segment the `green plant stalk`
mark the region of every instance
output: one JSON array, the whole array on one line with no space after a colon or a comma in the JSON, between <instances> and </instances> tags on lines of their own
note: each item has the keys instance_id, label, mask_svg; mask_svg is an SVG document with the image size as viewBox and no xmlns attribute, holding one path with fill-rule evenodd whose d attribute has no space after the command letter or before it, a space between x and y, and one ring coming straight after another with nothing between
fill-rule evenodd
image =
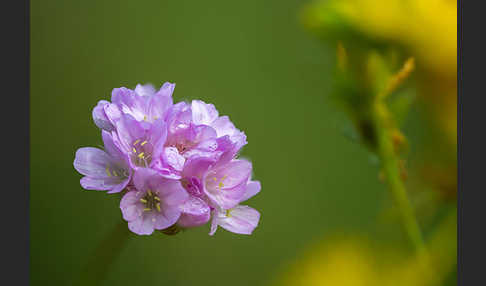
<instances>
[{"instance_id":1,"label":"green plant stalk","mask_svg":"<svg viewBox=\"0 0 486 286\"><path fill-rule=\"evenodd\" d=\"M389 114L384 102L378 98L373 106L373 119L375 127L377 139L377 153L382 164L383 172L384 177L399 208L403 225L408 236L424 262L428 262L428 255L425 242L422 235L421 231L412 206L407 194L405 186L400 176L399 160L395 152L391 134L392 124Z\"/></svg>"},{"instance_id":2,"label":"green plant stalk","mask_svg":"<svg viewBox=\"0 0 486 286\"><path fill-rule=\"evenodd\" d=\"M82 272L79 280L74 282L73 285L101 285L108 273L111 266L121 252L127 241L130 236L130 233L124 221L120 221L112 231L105 237L94 251L91 256Z\"/></svg>"}]
</instances>

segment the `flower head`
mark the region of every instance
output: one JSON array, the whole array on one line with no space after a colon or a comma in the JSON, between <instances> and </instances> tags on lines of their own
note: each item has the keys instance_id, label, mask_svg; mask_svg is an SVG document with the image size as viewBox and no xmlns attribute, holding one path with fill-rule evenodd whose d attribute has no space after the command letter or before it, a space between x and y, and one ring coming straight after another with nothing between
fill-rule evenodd
<instances>
[{"instance_id":1,"label":"flower head","mask_svg":"<svg viewBox=\"0 0 486 286\"><path fill-rule=\"evenodd\" d=\"M228 116L220 116L214 105L198 100L173 104L172 94L176 85L167 82L157 91L152 85L137 85L134 90L123 87L113 89L111 101L100 100L91 113L94 121L102 131L105 150L88 147L77 150L74 166L85 177L81 179L81 184L84 189L107 190L110 194L126 189L120 203L122 214L132 232L142 235L150 235L155 229L167 234L176 233L178 229L185 229L200 226L212 220L211 235L215 232L218 225L234 233L250 234L257 225L260 215L256 210L239 204L260 191L260 182L251 180L252 164L246 160L237 158L238 151L247 143L245 134L234 126Z\"/></svg>"}]
</instances>

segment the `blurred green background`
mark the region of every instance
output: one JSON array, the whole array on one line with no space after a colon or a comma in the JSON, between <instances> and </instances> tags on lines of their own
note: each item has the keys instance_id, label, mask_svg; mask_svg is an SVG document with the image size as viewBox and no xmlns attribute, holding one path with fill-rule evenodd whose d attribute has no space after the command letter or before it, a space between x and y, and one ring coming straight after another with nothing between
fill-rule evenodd
<instances>
[{"instance_id":1,"label":"blurred green background","mask_svg":"<svg viewBox=\"0 0 486 286\"><path fill-rule=\"evenodd\" d=\"M48 1L32 0L31 5L31 185L30 197L31 251L31 285L67 285L78 278L91 253L122 219L117 196L82 189L79 184L80 175L72 167L77 147L102 145L99 129L92 123L91 111L99 99L109 100L113 88L123 86L133 89L137 83L151 83L158 87L165 81L176 82L175 101L198 99L213 103L223 115L229 115L238 128L246 133L249 142L240 155L251 159L254 167L254 178L262 182L262 192L248 202L262 214L259 226L251 236L235 235L220 228L214 237L208 235L209 225L173 236L155 235L149 237L132 235L107 275L104 285L267 285L311 243L341 231L375 231L379 214L387 198L385 186L378 181L378 167L371 165L368 151L344 137L342 117L325 97L330 91L335 50L313 38L298 22L298 12L306 1L180 1ZM378 231L394 233L400 227L392 224Z\"/></svg>"}]
</instances>

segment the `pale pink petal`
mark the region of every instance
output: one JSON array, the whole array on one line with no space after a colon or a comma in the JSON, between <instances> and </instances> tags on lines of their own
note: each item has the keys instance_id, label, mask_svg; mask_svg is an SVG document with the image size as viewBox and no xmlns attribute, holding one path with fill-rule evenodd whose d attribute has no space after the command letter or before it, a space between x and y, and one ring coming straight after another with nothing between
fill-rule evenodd
<instances>
[{"instance_id":1,"label":"pale pink petal","mask_svg":"<svg viewBox=\"0 0 486 286\"><path fill-rule=\"evenodd\" d=\"M259 193L261 188L261 185L259 181L249 181L247 184L246 188L245 193L240 202L241 202L245 201Z\"/></svg>"},{"instance_id":2,"label":"pale pink petal","mask_svg":"<svg viewBox=\"0 0 486 286\"><path fill-rule=\"evenodd\" d=\"M194 123L197 124L211 125L212 122L218 118L218 112L214 106L213 104L207 104L204 102L200 100L193 100L191 104L192 114L192 118Z\"/></svg>"},{"instance_id":3,"label":"pale pink petal","mask_svg":"<svg viewBox=\"0 0 486 286\"><path fill-rule=\"evenodd\" d=\"M250 207L246 206L236 206L235 208L228 210L228 211L225 217L218 217L217 221L218 225L225 229L234 233L250 235L257 226L259 222L260 217L260 213L254 209Z\"/></svg>"}]
</instances>

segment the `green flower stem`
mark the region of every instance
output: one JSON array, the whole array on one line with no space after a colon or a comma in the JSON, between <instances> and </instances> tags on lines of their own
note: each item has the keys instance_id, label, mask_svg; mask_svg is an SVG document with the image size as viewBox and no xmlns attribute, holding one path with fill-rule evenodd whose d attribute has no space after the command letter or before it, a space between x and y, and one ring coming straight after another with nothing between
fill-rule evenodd
<instances>
[{"instance_id":1,"label":"green flower stem","mask_svg":"<svg viewBox=\"0 0 486 286\"><path fill-rule=\"evenodd\" d=\"M75 285L101 285L108 273L112 264L119 255L130 235L130 233L124 221L120 221L116 226L101 242L92 254L85 267L82 272L80 279L73 284Z\"/></svg>"},{"instance_id":2,"label":"green flower stem","mask_svg":"<svg viewBox=\"0 0 486 286\"><path fill-rule=\"evenodd\" d=\"M406 233L418 252L423 258L424 262L428 261L428 256L425 243L417 220L415 216L413 208L407 194L405 186L401 178L400 173L399 160L396 154L391 134L392 128L391 120L387 109L384 102L378 97L373 107L374 122L377 139L377 153L382 164L384 178L392 193L400 211L401 217Z\"/></svg>"}]
</instances>

